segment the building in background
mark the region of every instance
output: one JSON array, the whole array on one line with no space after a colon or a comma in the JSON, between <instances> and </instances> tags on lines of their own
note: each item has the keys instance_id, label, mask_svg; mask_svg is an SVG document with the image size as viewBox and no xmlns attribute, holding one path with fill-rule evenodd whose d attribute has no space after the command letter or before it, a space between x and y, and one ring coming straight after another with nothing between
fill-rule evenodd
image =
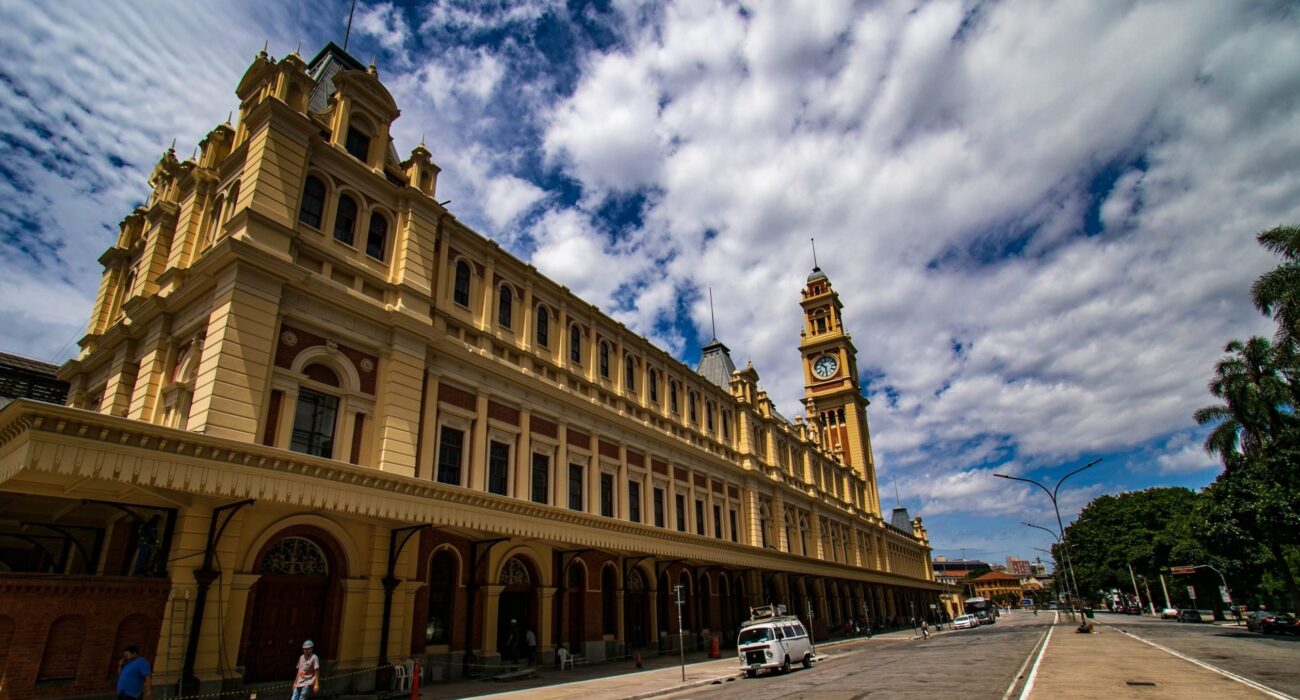
<instances>
[{"instance_id":1,"label":"building in background","mask_svg":"<svg viewBox=\"0 0 1300 700\"><path fill-rule=\"evenodd\" d=\"M58 366L12 354L0 352L0 408L17 399L23 398L58 404L66 404L68 384L57 377Z\"/></svg>"},{"instance_id":2,"label":"building in background","mask_svg":"<svg viewBox=\"0 0 1300 700\"><path fill-rule=\"evenodd\" d=\"M1020 577L1008 573L996 571L991 571L967 581L973 597L981 597L997 603L1018 606L1023 597L1024 593Z\"/></svg>"},{"instance_id":3,"label":"building in background","mask_svg":"<svg viewBox=\"0 0 1300 700\"><path fill-rule=\"evenodd\" d=\"M1033 574L1030 561L1011 556L1006 557L1006 571L1011 574L1022 577L1027 577Z\"/></svg>"},{"instance_id":4,"label":"building in background","mask_svg":"<svg viewBox=\"0 0 1300 700\"><path fill-rule=\"evenodd\" d=\"M856 351L828 276L816 268L792 303L801 304L806 415L789 420L776 411L752 365L737 369L721 341L707 343L697 368L685 365L457 220L435 197L440 171L423 143L401 159L388 133L400 111L376 73L331 44L310 61L259 54L238 85L238 121L213 128L190 161L168 150L148 177L149 200L121 222L119 239L100 259L105 270L79 355L58 372L70 385L69 408L18 400L0 412L0 500L26 531L0 545L0 621L12 631L6 686L12 698L108 693L108 671L126 643L138 643L154 663L155 682L210 692L285 681L304 638L315 640L329 692L365 687L390 660L417 657L441 679L513 661L521 633L533 630L546 661L562 646L596 660L640 651L674 653L680 634L694 648L716 635L728 646L751 605L782 602L822 638L856 618L895 623L939 600L922 519L881 513ZM679 588L686 601L680 631L674 597Z\"/></svg>"}]
</instances>

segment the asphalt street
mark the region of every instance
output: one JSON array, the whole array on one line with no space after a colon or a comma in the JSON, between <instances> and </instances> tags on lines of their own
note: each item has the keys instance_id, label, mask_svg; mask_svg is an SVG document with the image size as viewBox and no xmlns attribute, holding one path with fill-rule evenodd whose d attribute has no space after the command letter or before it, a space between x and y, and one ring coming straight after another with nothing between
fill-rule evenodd
<instances>
[{"instance_id":1,"label":"asphalt street","mask_svg":"<svg viewBox=\"0 0 1300 700\"><path fill-rule=\"evenodd\" d=\"M911 698L962 697L1001 698L1046 630L1052 616L1020 613L1002 617L998 623L970 630L944 631L927 642L905 638L862 640L827 650L827 658L808 670L796 669L785 675L761 674L755 679L742 678L723 684L688 690L664 697L712 699L716 698L837 700L872 697Z\"/></svg>"},{"instance_id":2,"label":"asphalt street","mask_svg":"<svg viewBox=\"0 0 1300 700\"><path fill-rule=\"evenodd\" d=\"M1159 620L1148 616L1134 616L1098 613L1096 621L1122 630L1145 640L1156 643L1220 669L1239 675L1289 695L1300 697L1300 635L1267 635L1248 631L1245 626L1224 626Z\"/></svg>"}]
</instances>

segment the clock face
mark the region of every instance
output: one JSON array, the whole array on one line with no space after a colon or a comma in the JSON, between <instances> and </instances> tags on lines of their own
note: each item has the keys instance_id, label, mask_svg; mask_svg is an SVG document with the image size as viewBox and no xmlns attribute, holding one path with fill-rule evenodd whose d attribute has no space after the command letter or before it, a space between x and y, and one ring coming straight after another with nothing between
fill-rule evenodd
<instances>
[{"instance_id":1,"label":"clock face","mask_svg":"<svg viewBox=\"0 0 1300 700\"><path fill-rule=\"evenodd\" d=\"M813 366L813 371L816 376L822 379L826 379L834 375L838 368L838 364L836 360L833 356L823 356L816 361Z\"/></svg>"}]
</instances>

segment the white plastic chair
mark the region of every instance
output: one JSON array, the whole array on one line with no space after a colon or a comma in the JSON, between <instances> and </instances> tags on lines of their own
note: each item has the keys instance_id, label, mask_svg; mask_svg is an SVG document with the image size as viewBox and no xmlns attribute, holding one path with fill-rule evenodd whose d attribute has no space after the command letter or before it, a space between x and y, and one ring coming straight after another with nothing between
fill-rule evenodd
<instances>
[{"instance_id":1,"label":"white plastic chair","mask_svg":"<svg viewBox=\"0 0 1300 700\"><path fill-rule=\"evenodd\" d=\"M393 666L394 675L393 680L393 690L398 691L410 690L410 669L404 664Z\"/></svg>"},{"instance_id":2,"label":"white plastic chair","mask_svg":"<svg viewBox=\"0 0 1300 700\"><path fill-rule=\"evenodd\" d=\"M566 663L571 671L574 667L574 661L572 656L567 649L561 647L556 651L559 662L560 670L564 670Z\"/></svg>"}]
</instances>

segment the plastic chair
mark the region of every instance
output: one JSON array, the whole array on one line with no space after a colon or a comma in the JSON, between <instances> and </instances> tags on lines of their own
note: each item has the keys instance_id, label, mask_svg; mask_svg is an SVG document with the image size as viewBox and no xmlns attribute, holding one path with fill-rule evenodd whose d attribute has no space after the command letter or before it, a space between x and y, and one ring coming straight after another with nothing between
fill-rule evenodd
<instances>
[{"instance_id":1,"label":"plastic chair","mask_svg":"<svg viewBox=\"0 0 1300 700\"><path fill-rule=\"evenodd\" d=\"M574 661L572 656L567 649L561 647L556 651L559 662L560 670L564 670L566 663L571 671L574 667Z\"/></svg>"},{"instance_id":2,"label":"plastic chair","mask_svg":"<svg viewBox=\"0 0 1300 700\"><path fill-rule=\"evenodd\" d=\"M393 666L393 690L398 691L405 691L410 689L410 669L405 664Z\"/></svg>"}]
</instances>

